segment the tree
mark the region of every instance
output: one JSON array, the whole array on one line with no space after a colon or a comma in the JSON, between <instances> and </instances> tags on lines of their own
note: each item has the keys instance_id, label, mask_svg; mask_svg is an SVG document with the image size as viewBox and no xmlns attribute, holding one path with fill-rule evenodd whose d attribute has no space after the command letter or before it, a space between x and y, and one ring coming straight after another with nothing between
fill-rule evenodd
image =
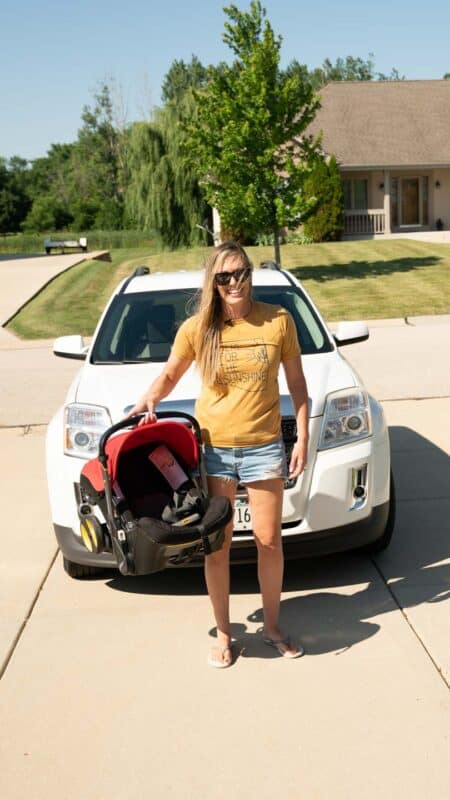
<instances>
[{"instance_id":1,"label":"tree","mask_svg":"<svg viewBox=\"0 0 450 800\"><path fill-rule=\"evenodd\" d=\"M368 81L373 80L375 75L374 68L373 54L369 54L369 58L365 60L359 57L348 56L344 58L337 58L334 64L327 58L323 61L322 66L312 71L311 75L311 79L315 88L319 88L332 81Z\"/></svg>"},{"instance_id":2,"label":"tree","mask_svg":"<svg viewBox=\"0 0 450 800\"><path fill-rule=\"evenodd\" d=\"M186 63L182 60L175 60L172 64L163 80L161 93L162 99L165 104L182 101L183 97L189 89L201 87L205 82L207 75L207 71L196 56L192 55L190 63Z\"/></svg>"},{"instance_id":3,"label":"tree","mask_svg":"<svg viewBox=\"0 0 450 800\"><path fill-rule=\"evenodd\" d=\"M333 155L330 159L322 158L316 160L314 167L306 180L306 191L317 197L318 203L316 210L307 219L304 226L304 233L315 242L340 240L344 220L343 197L343 185L336 159Z\"/></svg>"},{"instance_id":4,"label":"tree","mask_svg":"<svg viewBox=\"0 0 450 800\"><path fill-rule=\"evenodd\" d=\"M29 174L29 190L32 201L32 206L22 226L25 231L56 231L70 226L73 221L73 215L71 207L73 194L72 185L72 170L71 161L75 144L52 144L46 156L33 161Z\"/></svg>"},{"instance_id":5,"label":"tree","mask_svg":"<svg viewBox=\"0 0 450 800\"><path fill-rule=\"evenodd\" d=\"M83 124L78 133L78 139L72 155L72 206L75 226L79 229L93 227L114 229L122 227L124 190L124 181L120 166L125 162L120 157L124 145L122 132L118 130L114 123L114 111L111 86L104 81L94 96L94 107L85 106L82 115Z\"/></svg>"},{"instance_id":6,"label":"tree","mask_svg":"<svg viewBox=\"0 0 450 800\"><path fill-rule=\"evenodd\" d=\"M94 106L85 106L82 115L82 125L78 133L77 141L71 144L53 144L46 157L33 162L30 177L30 183L33 206L24 224L25 230L58 230L72 225L78 232L94 228L113 229L123 227L123 209L126 184L126 149L127 133L124 126L118 124L113 99L113 85L103 82L94 96Z\"/></svg>"},{"instance_id":7,"label":"tree","mask_svg":"<svg viewBox=\"0 0 450 800\"><path fill-rule=\"evenodd\" d=\"M397 69L393 68L390 75L375 72L374 54L371 52L366 60L360 57L347 56L337 58L334 65L330 59L326 58L320 67L313 70L310 74L310 79L315 89L318 89L332 81L362 81L383 80L404 80Z\"/></svg>"},{"instance_id":8,"label":"tree","mask_svg":"<svg viewBox=\"0 0 450 800\"><path fill-rule=\"evenodd\" d=\"M280 263L279 227L297 225L314 207L315 199L305 196L304 181L319 145L303 134L320 105L309 82L302 80L300 71L280 70L281 37L276 37L259 0L252 0L249 12L241 12L234 4L224 9L227 18L223 39L236 56L233 64L210 68L204 89L195 93L197 101L197 120L189 126L188 156L201 179L207 201L218 209L224 227L239 237L273 233L275 241L275 259Z\"/></svg>"},{"instance_id":9,"label":"tree","mask_svg":"<svg viewBox=\"0 0 450 800\"><path fill-rule=\"evenodd\" d=\"M0 233L19 232L22 223L28 212L31 205L31 201L29 193L29 175L28 162L17 155L8 160L0 158Z\"/></svg>"},{"instance_id":10,"label":"tree","mask_svg":"<svg viewBox=\"0 0 450 800\"><path fill-rule=\"evenodd\" d=\"M391 74L377 73L377 81L405 81L405 75L401 75L397 68L391 68Z\"/></svg>"},{"instance_id":11,"label":"tree","mask_svg":"<svg viewBox=\"0 0 450 800\"><path fill-rule=\"evenodd\" d=\"M130 222L141 228L158 231L164 244L170 247L198 244L201 238L197 226L210 212L201 192L197 176L185 159L185 134L180 123L195 119L196 108L192 87L200 87L207 72L194 55L189 65L180 60L173 63L163 82L163 96L166 102L162 108L156 110L152 123L140 122L133 125L130 131L128 161L130 178L126 198L126 210Z\"/></svg>"}]
</instances>

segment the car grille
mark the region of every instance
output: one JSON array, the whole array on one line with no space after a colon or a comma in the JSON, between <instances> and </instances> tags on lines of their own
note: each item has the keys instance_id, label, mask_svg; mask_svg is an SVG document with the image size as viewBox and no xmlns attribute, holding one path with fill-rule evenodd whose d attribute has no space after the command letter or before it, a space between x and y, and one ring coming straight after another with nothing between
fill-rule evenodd
<instances>
[{"instance_id":1,"label":"car grille","mask_svg":"<svg viewBox=\"0 0 450 800\"><path fill-rule=\"evenodd\" d=\"M285 444L289 442L294 443L296 439L297 431L296 421L294 417L283 417L281 422L282 434Z\"/></svg>"}]
</instances>

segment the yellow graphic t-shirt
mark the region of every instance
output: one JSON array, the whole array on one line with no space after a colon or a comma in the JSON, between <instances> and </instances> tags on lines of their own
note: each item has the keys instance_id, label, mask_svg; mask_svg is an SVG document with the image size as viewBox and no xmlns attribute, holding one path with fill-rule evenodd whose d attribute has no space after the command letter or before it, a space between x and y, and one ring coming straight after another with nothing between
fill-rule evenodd
<instances>
[{"instance_id":1,"label":"yellow graphic t-shirt","mask_svg":"<svg viewBox=\"0 0 450 800\"><path fill-rule=\"evenodd\" d=\"M220 447L238 447L270 443L281 436L281 427L278 379L279 363L295 357L300 353L295 325L291 315L282 307L255 301L247 318L222 325L220 341L220 368L216 382L211 386L203 386L195 407L195 414L201 427L203 442ZM185 321L177 332L172 351L177 356L191 361L196 359L198 327L195 315Z\"/></svg>"}]
</instances>

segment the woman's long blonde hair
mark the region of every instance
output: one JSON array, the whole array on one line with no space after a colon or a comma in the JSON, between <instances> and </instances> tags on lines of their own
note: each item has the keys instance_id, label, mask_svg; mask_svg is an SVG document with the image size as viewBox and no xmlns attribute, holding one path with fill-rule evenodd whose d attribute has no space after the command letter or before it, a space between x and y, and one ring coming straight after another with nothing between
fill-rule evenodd
<instances>
[{"instance_id":1,"label":"woman's long blonde hair","mask_svg":"<svg viewBox=\"0 0 450 800\"><path fill-rule=\"evenodd\" d=\"M216 273L226 259L230 258L238 260L243 268L247 267L252 269L252 264L245 251L239 243L232 241L227 241L218 246L210 256L205 265L205 276L203 286L197 300L196 313L198 324L196 333L198 345L196 359L203 382L207 385L212 385L216 380L220 364L220 329L223 322L221 300L214 279Z\"/></svg>"}]
</instances>

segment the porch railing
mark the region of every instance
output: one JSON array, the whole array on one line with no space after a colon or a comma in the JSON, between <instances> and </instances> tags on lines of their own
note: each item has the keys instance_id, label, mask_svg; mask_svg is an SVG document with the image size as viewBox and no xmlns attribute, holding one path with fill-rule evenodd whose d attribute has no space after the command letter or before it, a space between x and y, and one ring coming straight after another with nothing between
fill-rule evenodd
<instances>
[{"instance_id":1,"label":"porch railing","mask_svg":"<svg viewBox=\"0 0 450 800\"><path fill-rule=\"evenodd\" d=\"M374 209L372 210L353 210L344 212L344 235L369 234L383 234L385 230L385 215L383 209Z\"/></svg>"}]
</instances>

